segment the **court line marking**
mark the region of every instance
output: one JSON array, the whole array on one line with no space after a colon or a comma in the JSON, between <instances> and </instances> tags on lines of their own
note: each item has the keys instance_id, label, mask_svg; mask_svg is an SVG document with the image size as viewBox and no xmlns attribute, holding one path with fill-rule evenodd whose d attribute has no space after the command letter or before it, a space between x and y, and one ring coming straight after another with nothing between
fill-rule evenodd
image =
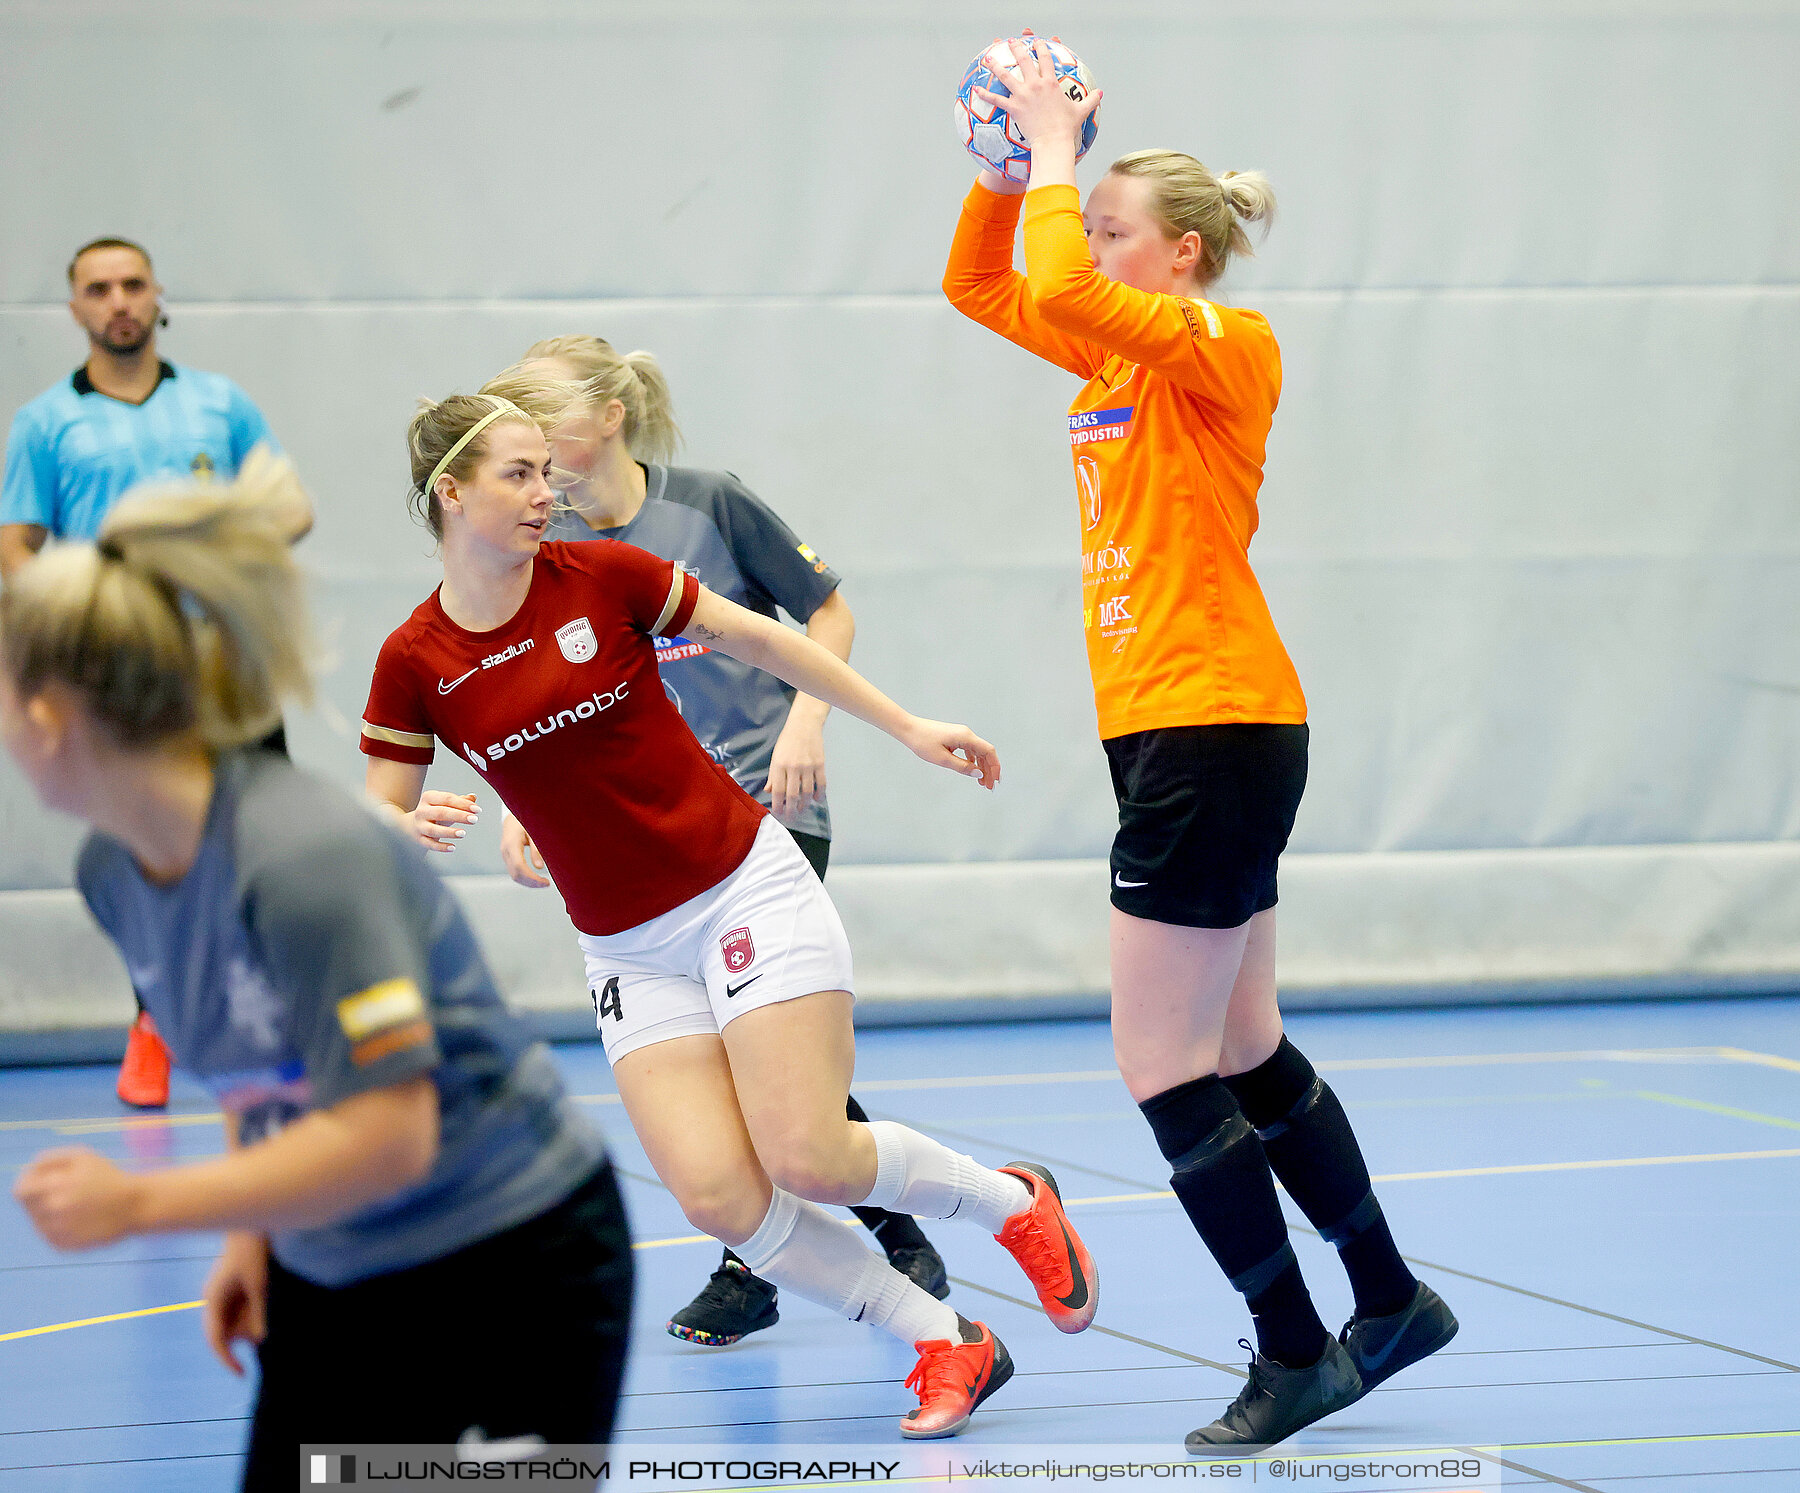
<instances>
[{"instance_id":1,"label":"court line marking","mask_svg":"<svg viewBox=\"0 0 1800 1493\"><path fill-rule=\"evenodd\" d=\"M1800 1429L1717 1433L1697 1433L1684 1435L1560 1441L1541 1443L1524 1443L1506 1446L1508 1450L1581 1449L1627 1446L1683 1444L1716 1441L1731 1441L1800 1438Z\"/></svg>"},{"instance_id":2,"label":"court line marking","mask_svg":"<svg viewBox=\"0 0 1800 1493\"><path fill-rule=\"evenodd\" d=\"M1501 1054L1411 1059L1326 1060L1318 1068L1464 1066L1498 1062L1565 1061L1601 1058L1626 1059L1639 1056L1713 1056L1800 1071L1800 1062L1734 1048L1596 1050L1565 1053ZM1792 1157L1800 1156L1799 1149L1545 1163L1377 1175L1372 1182L1387 1182ZM1689 1342L1726 1351L1797 1373L1800 1366L1566 1301L1448 1267L1420 1261L1431 1268ZM1116 1070L1088 1070L1080 1073L991 1076L987 1078L876 1081L858 1085L862 1090L969 1086L981 1082L1021 1084L1117 1079ZM0 1334L2 1342L104 1323L198 1308L203 1301L154 1307ZM0 1129L48 1128L74 1124L106 1125L120 1129L218 1120L218 1114L116 1120L0 1122ZM1174 1192L1165 1190L1066 1200L1065 1207L1173 1199ZM1109 1335L1174 1354L1242 1377L1242 1371L1103 1327ZM634 1242L633 1250L712 1242L711 1236L702 1234ZM620 1102L616 1095L575 1096L589 1102ZM1092 1175L1110 1175L1064 1163ZM1003 1294L964 1282L998 1297ZM1029 1308L1031 1303L1003 1296Z\"/></svg>"},{"instance_id":3,"label":"court line marking","mask_svg":"<svg viewBox=\"0 0 1800 1493\"><path fill-rule=\"evenodd\" d=\"M1395 1182L1467 1177L1559 1172L1633 1167L1789 1158L1800 1156L1800 1148L1735 1152L1587 1160L1424 1171L1373 1176L1371 1182Z\"/></svg>"},{"instance_id":4,"label":"court line marking","mask_svg":"<svg viewBox=\"0 0 1800 1493\"><path fill-rule=\"evenodd\" d=\"M1601 1493L1600 1489L1595 1488L1589 1484L1573 1481L1500 1455L1497 1450L1485 1450L1472 1447L1455 1448L1481 1461L1490 1461L1499 1467L1533 1476L1540 1479L1546 1483L1574 1490L1578 1493Z\"/></svg>"},{"instance_id":5,"label":"court line marking","mask_svg":"<svg viewBox=\"0 0 1800 1493\"><path fill-rule=\"evenodd\" d=\"M1799 1373L1800 1365L1591 1307L1410 1255L1402 1255L1410 1264L1471 1280L1489 1286L1673 1339L1710 1348ZM1068 1160L1038 1152L1025 1152L1028 1156L1048 1164L1091 1175L1109 1176ZM1287 1219L1289 1231L1318 1239L1322 1235L1307 1225ZM1145 1189L1137 1198L1149 1200L1160 1196ZM935 1127L914 1120L919 1129L930 1131ZM993 1144L984 1138L978 1138L985 1144Z\"/></svg>"},{"instance_id":6,"label":"court line marking","mask_svg":"<svg viewBox=\"0 0 1800 1493\"><path fill-rule=\"evenodd\" d=\"M1800 1130L1800 1121L1654 1091L1637 1090L1632 1092L1634 1097L1673 1106L1787 1129Z\"/></svg>"},{"instance_id":7,"label":"court line marking","mask_svg":"<svg viewBox=\"0 0 1800 1493\"><path fill-rule=\"evenodd\" d=\"M1245 1370L1176 1348L1110 1328L1094 1320L1086 1330L1165 1353L1192 1363L1222 1371L1239 1379L1248 1378ZM1043 1314L1042 1304L958 1277L946 1277L953 1283L961 1287Z\"/></svg>"},{"instance_id":8,"label":"court line marking","mask_svg":"<svg viewBox=\"0 0 1800 1493\"><path fill-rule=\"evenodd\" d=\"M1720 1054L1732 1060L1780 1069L1785 1071L1800 1072L1800 1061L1772 1054L1768 1054L1734 1047L1722 1047L1718 1049Z\"/></svg>"},{"instance_id":9,"label":"court line marking","mask_svg":"<svg viewBox=\"0 0 1800 1493\"><path fill-rule=\"evenodd\" d=\"M0 1333L0 1342L26 1338L101 1324L200 1308L205 1304L202 1300L165 1305ZM703 1243L718 1244L717 1240L705 1234L697 1234L634 1242L632 1248L636 1250ZM119 1261L118 1263L144 1263L137 1261ZM856 1220L848 1220L853 1226Z\"/></svg>"},{"instance_id":10,"label":"court line marking","mask_svg":"<svg viewBox=\"0 0 1800 1493\"><path fill-rule=\"evenodd\" d=\"M1550 1304L1559 1306L1683 1342L1710 1348L1800 1374L1800 1365L1603 1310L1413 1256L1402 1255L1409 1264L1476 1282ZM1319 1239L1318 1232L1289 1222L1290 1231L1298 1230Z\"/></svg>"},{"instance_id":11,"label":"court line marking","mask_svg":"<svg viewBox=\"0 0 1800 1493\"><path fill-rule=\"evenodd\" d=\"M92 1127L94 1131L151 1129L221 1122L220 1112L177 1112L152 1116L124 1116L0 1121L0 1132L31 1130L63 1130L67 1127L66 1133L83 1133L79 1127Z\"/></svg>"},{"instance_id":12,"label":"court line marking","mask_svg":"<svg viewBox=\"0 0 1800 1493\"><path fill-rule=\"evenodd\" d=\"M203 1301L190 1301L128 1311L55 1324L0 1333L0 1342L4 1342L100 1324L190 1310L204 1306Z\"/></svg>"},{"instance_id":13,"label":"court line marking","mask_svg":"<svg viewBox=\"0 0 1800 1493\"><path fill-rule=\"evenodd\" d=\"M77 1434L102 1430L123 1429L142 1429L203 1424L246 1424L253 1418L248 1415L226 1417L207 1417L122 1423L109 1423L87 1426L32 1427L0 1431L0 1437L10 1437L36 1435ZM0 1471L16 1470L9 1467L0 1466Z\"/></svg>"},{"instance_id":14,"label":"court line marking","mask_svg":"<svg viewBox=\"0 0 1800 1493\"><path fill-rule=\"evenodd\" d=\"M1575 1062L1712 1061L1738 1062L1800 1073L1800 1060L1729 1046L1634 1049L1610 1049L1318 1060L1313 1066L1320 1071L1338 1072ZM865 1092L1118 1081L1117 1069L1043 1073L983 1075L856 1081L855 1090ZM0 1121L0 1132L37 1129L63 1130L67 1133L91 1133L219 1122L219 1112L127 1117L97 1117ZM617 1106L621 1101L617 1093L571 1095L576 1102Z\"/></svg>"}]
</instances>

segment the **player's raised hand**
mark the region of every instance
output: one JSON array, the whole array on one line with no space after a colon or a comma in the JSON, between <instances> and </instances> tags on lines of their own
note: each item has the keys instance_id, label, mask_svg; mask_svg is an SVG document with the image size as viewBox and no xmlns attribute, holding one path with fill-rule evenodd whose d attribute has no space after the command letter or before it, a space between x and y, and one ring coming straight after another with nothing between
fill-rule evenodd
<instances>
[{"instance_id":1,"label":"player's raised hand","mask_svg":"<svg viewBox=\"0 0 1800 1493\"><path fill-rule=\"evenodd\" d=\"M1066 139L1072 145L1080 139L1084 123L1100 104L1101 90L1084 91L1059 78L1050 51L1027 29L1023 37L1008 40L1017 68L1006 73L1004 81L1011 94L1003 96L979 87L972 91L992 107L1005 111L1033 150L1054 139ZM1078 100L1072 94L1083 93Z\"/></svg>"},{"instance_id":2,"label":"player's raised hand","mask_svg":"<svg viewBox=\"0 0 1800 1493\"><path fill-rule=\"evenodd\" d=\"M475 795L461 795L428 789L421 794L418 806L406 817L409 829L416 839L429 850L445 853L455 850L456 842L465 836L467 826L478 822L479 811Z\"/></svg>"},{"instance_id":3,"label":"player's raised hand","mask_svg":"<svg viewBox=\"0 0 1800 1493\"><path fill-rule=\"evenodd\" d=\"M507 813L502 820L501 841L503 865L513 881L522 886L535 889L545 888L551 884L544 861L521 822Z\"/></svg>"},{"instance_id":4,"label":"player's raised hand","mask_svg":"<svg viewBox=\"0 0 1800 1493\"><path fill-rule=\"evenodd\" d=\"M992 790L1000 780L1000 763L996 748L970 730L967 726L911 717L906 726L897 736L916 755L925 761L963 775L977 778L983 787Z\"/></svg>"}]
</instances>

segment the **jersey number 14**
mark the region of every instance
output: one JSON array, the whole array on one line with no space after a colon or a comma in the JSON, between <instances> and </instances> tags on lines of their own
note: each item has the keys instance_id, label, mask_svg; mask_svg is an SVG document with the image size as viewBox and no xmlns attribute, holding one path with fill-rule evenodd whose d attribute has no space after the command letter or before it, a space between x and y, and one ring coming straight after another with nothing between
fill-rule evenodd
<instances>
[{"instance_id":1,"label":"jersey number 14","mask_svg":"<svg viewBox=\"0 0 1800 1493\"><path fill-rule=\"evenodd\" d=\"M590 987L590 995L594 1002L597 1021L610 1015L614 1020L622 1021L623 1015L620 994L620 980L618 976L612 976L607 978L602 987L596 990Z\"/></svg>"}]
</instances>

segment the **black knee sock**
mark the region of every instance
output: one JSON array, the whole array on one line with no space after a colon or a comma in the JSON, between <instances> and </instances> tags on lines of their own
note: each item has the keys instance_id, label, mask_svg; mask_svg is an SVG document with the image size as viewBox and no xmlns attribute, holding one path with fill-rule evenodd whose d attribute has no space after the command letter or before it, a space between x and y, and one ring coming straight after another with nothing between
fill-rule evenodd
<instances>
[{"instance_id":1,"label":"black knee sock","mask_svg":"<svg viewBox=\"0 0 1800 1493\"><path fill-rule=\"evenodd\" d=\"M891 1255L898 1249L928 1247L929 1242L912 1216L875 1208L852 1206L850 1210L875 1236L885 1252ZM846 1115L851 1121L867 1124L868 1116L853 1096L846 1096Z\"/></svg>"},{"instance_id":2,"label":"black knee sock","mask_svg":"<svg viewBox=\"0 0 1800 1493\"><path fill-rule=\"evenodd\" d=\"M1274 1054L1256 1069L1224 1079L1250 1122L1256 1126L1271 1168L1308 1219L1337 1250L1352 1284L1358 1316L1385 1316L1405 1308L1416 1292L1417 1280L1400 1256L1373 1192L1367 1167L1342 1105L1303 1055L1284 1037Z\"/></svg>"},{"instance_id":3,"label":"black knee sock","mask_svg":"<svg viewBox=\"0 0 1800 1493\"><path fill-rule=\"evenodd\" d=\"M1289 1240L1270 1171L1255 1133L1227 1087L1214 1075L1187 1082L1143 1102L1140 1106L1173 1173L1172 1186L1197 1232L1235 1289L1244 1295L1254 1318L1259 1352L1286 1367L1305 1367L1318 1361L1328 1337L1306 1288Z\"/></svg>"}]
</instances>

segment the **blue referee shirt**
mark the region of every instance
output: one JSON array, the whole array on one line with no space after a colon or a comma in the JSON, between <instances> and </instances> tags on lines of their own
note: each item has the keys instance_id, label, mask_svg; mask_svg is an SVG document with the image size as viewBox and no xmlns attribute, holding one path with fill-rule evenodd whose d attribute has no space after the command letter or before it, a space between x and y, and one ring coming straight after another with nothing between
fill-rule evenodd
<instances>
[{"instance_id":1,"label":"blue referee shirt","mask_svg":"<svg viewBox=\"0 0 1800 1493\"><path fill-rule=\"evenodd\" d=\"M0 499L0 524L36 524L60 539L93 539L114 502L137 483L210 472L229 479L256 443L276 446L263 415L240 388L223 375L161 362L159 384L142 404L132 405L96 391L84 367L20 409L10 429Z\"/></svg>"}]
</instances>

